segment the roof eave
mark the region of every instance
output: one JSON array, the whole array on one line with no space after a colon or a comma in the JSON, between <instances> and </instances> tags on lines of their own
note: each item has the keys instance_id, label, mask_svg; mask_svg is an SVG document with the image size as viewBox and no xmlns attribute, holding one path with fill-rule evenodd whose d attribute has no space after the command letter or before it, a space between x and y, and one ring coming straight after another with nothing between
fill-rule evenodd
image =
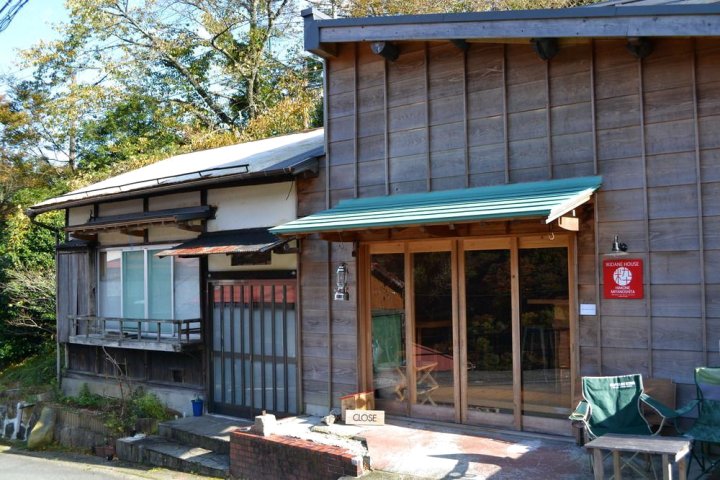
<instances>
[{"instance_id":1,"label":"roof eave","mask_svg":"<svg viewBox=\"0 0 720 480\"><path fill-rule=\"evenodd\" d=\"M661 37L694 36L717 36L720 29L720 5L688 5L680 6L664 5L640 7L581 7L564 9L481 12L454 14L412 15L381 17L330 19L320 16L312 9L307 9L302 12L305 28L305 49L324 57L335 56L336 45L340 43L388 41L423 41L461 39L491 40L496 39L525 39L549 37L562 38L617 38L642 36Z\"/></svg>"},{"instance_id":2,"label":"roof eave","mask_svg":"<svg viewBox=\"0 0 720 480\"><path fill-rule=\"evenodd\" d=\"M199 179L195 179L164 185L159 185L122 192L103 194L46 205L39 205L30 207L25 210L25 214L31 218L46 212L89 205L94 203L124 200L143 197L149 194L168 194L180 190L185 190L195 188L200 188L210 185L220 185L233 183L256 182L261 179L266 179L268 183L290 179L305 174L317 174L319 168L318 159L321 155L311 156L295 164L278 169L268 170L257 172L245 173Z\"/></svg>"}]
</instances>

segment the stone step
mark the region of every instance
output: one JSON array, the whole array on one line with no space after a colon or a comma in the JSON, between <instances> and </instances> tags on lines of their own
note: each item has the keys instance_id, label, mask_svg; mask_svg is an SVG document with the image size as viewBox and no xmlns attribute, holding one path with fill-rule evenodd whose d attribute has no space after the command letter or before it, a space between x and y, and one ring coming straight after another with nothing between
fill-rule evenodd
<instances>
[{"instance_id":1,"label":"stone step","mask_svg":"<svg viewBox=\"0 0 720 480\"><path fill-rule=\"evenodd\" d=\"M116 445L116 454L119 459L146 465L151 465L165 468L208 476L226 478L229 473L229 455L215 452L211 450L181 443L159 436L148 436L143 438L131 437L119 439Z\"/></svg>"},{"instance_id":2,"label":"stone step","mask_svg":"<svg viewBox=\"0 0 720 480\"><path fill-rule=\"evenodd\" d=\"M198 447L224 454L229 454L230 432L241 426L247 426L252 423L243 420L209 415L198 417L190 417L164 422L158 426L158 434L166 438L181 443Z\"/></svg>"}]
</instances>

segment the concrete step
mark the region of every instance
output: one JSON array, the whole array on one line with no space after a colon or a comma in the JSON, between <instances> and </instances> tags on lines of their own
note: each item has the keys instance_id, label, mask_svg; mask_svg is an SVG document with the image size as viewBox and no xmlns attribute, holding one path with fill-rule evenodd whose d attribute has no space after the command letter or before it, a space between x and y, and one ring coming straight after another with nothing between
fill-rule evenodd
<instances>
[{"instance_id":1,"label":"concrete step","mask_svg":"<svg viewBox=\"0 0 720 480\"><path fill-rule=\"evenodd\" d=\"M198 447L224 454L229 454L230 432L239 427L252 425L250 421L211 415L205 415L198 417L188 417L161 423L158 427L158 434L166 438L181 443Z\"/></svg>"},{"instance_id":2,"label":"concrete step","mask_svg":"<svg viewBox=\"0 0 720 480\"><path fill-rule=\"evenodd\" d=\"M229 458L227 454L218 453L208 449L187 445L159 436L149 436L141 438L131 437L119 439L116 444L116 454L119 459L146 465L151 465L165 468L208 476L226 478L229 473Z\"/></svg>"}]
</instances>

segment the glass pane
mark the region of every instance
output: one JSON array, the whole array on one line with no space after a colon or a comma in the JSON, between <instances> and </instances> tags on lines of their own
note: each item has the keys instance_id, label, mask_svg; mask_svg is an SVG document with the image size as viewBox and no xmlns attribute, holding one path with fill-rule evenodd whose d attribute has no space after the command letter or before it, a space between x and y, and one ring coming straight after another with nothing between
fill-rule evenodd
<instances>
[{"instance_id":1,"label":"glass pane","mask_svg":"<svg viewBox=\"0 0 720 480\"><path fill-rule=\"evenodd\" d=\"M145 318L144 251L131 251L127 252L122 252L122 282L123 302L122 309L124 318L131 318L138 319Z\"/></svg>"},{"instance_id":2,"label":"glass pane","mask_svg":"<svg viewBox=\"0 0 720 480\"><path fill-rule=\"evenodd\" d=\"M234 362L235 386L235 405L243 405L243 393L244 388L242 374L243 376L243 366L242 362L239 358L235 357Z\"/></svg>"},{"instance_id":3,"label":"glass pane","mask_svg":"<svg viewBox=\"0 0 720 480\"><path fill-rule=\"evenodd\" d=\"M222 384L223 386L222 377L222 357L218 354L213 354L213 397L214 401L219 402L222 400Z\"/></svg>"},{"instance_id":4,"label":"glass pane","mask_svg":"<svg viewBox=\"0 0 720 480\"><path fill-rule=\"evenodd\" d=\"M297 369L295 364L288 364L288 405L287 412L292 413L298 413L297 402Z\"/></svg>"},{"instance_id":5,"label":"glass pane","mask_svg":"<svg viewBox=\"0 0 720 480\"><path fill-rule=\"evenodd\" d=\"M406 378L405 327L404 295L405 291L404 270L404 254L399 254L372 255L371 262L370 291L372 330L373 384L376 398L380 404L405 404L408 395Z\"/></svg>"},{"instance_id":6,"label":"glass pane","mask_svg":"<svg viewBox=\"0 0 720 480\"><path fill-rule=\"evenodd\" d=\"M99 292L98 296L99 310L100 317L121 317L121 252L117 251L108 251L99 253ZM118 321L107 323L106 328L111 329L119 329Z\"/></svg>"},{"instance_id":7,"label":"glass pane","mask_svg":"<svg viewBox=\"0 0 720 480\"><path fill-rule=\"evenodd\" d=\"M467 341L467 388L468 408L483 411L513 413L512 340L512 320L511 297L510 250L493 250L491 251L469 251L465 253Z\"/></svg>"},{"instance_id":8,"label":"glass pane","mask_svg":"<svg viewBox=\"0 0 720 480\"><path fill-rule=\"evenodd\" d=\"M275 368L276 378L277 401L276 410L280 412L284 412L287 411L287 406L285 400L285 396L286 392L284 384L285 384L285 367L283 363L278 363Z\"/></svg>"},{"instance_id":9,"label":"glass pane","mask_svg":"<svg viewBox=\"0 0 720 480\"><path fill-rule=\"evenodd\" d=\"M179 320L200 318L200 293L199 260L196 258L174 258L174 318Z\"/></svg>"},{"instance_id":10,"label":"glass pane","mask_svg":"<svg viewBox=\"0 0 720 480\"><path fill-rule=\"evenodd\" d=\"M420 404L454 406L454 400L452 301L451 256L450 252L431 252L413 254L413 266L415 321L415 349L416 403Z\"/></svg>"},{"instance_id":11,"label":"glass pane","mask_svg":"<svg viewBox=\"0 0 720 480\"><path fill-rule=\"evenodd\" d=\"M222 351L221 334L222 291L222 287L215 286L213 289L213 307L212 311L213 315L213 345L212 347L214 351Z\"/></svg>"},{"instance_id":12,"label":"glass pane","mask_svg":"<svg viewBox=\"0 0 720 480\"><path fill-rule=\"evenodd\" d=\"M172 318L171 264L172 260L171 257L160 258L154 255L152 251L148 251L148 319L168 320ZM172 334L172 324L161 324L161 332L165 334ZM146 324L146 329L151 332L157 332L158 326L157 323Z\"/></svg>"},{"instance_id":13,"label":"glass pane","mask_svg":"<svg viewBox=\"0 0 720 480\"><path fill-rule=\"evenodd\" d=\"M568 277L567 253L565 248L541 248L519 250L520 307L523 411L527 414L562 417L569 413L570 405L570 379Z\"/></svg>"}]
</instances>

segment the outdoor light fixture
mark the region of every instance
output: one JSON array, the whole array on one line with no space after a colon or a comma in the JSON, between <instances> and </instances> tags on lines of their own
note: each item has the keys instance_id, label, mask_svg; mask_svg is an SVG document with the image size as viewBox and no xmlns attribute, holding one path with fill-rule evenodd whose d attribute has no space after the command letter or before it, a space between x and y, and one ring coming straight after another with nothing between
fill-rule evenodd
<instances>
[{"instance_id":1,"label":"outdoor light fixture","mask_svg":"<svg viewBox=\"0 0 720 480\"><path fill-rule=\"evenodd\" d=\"M533 48L542 60L549 60L553 58L559 51L559 47L558 42L556 38L532 38L531 41Z\"/></svg>"},{"instance_id":2,"label":"outdoor light fixture","mask_svg":"<svg viewBox=\"0 0 720 480\"><path fill-rule=\"evenodd\" d=\"M611 253L622 253L626 252L628 248L626 244L619 241L619 236L615 234L612 246Z\"/></svg>"},{"instance_id":3,"label":"outdoor light fixture","mask_svg":"<svg viewBox=\"0 0 720 480\"><path fill-rule=\"evenodd\" d=\"M349 301L349 294L347 288L347 274L348 272L346 263L341 263L338 267L336 273L337 278L336 281L336 287L334 296L334 300L339 301Z\"/></svg>"},{"instance_id":4,"label":"outdoor light fixture","mask_svg":"<svg viewBox=\"0 0 720 480\"><path fill-rule=\"evenodd\" d=\"M653 45L652 41L648 38L644 37L631 37L627 39L627 48L630 53L637 58L641 59L645 58L651 54L653 50Z\"/></svg>"},{"instance_id":5,"label":"outdoor light fixture","mask_svg":"<svg viewBox=\"0 0 720 480\"><path fill-rule=\"evenodd\" d=\"M391 43L387 42L373 42L370 46L373 53L379 55L392 62L396 60L399 56L399 47Z\"/></svg>"},{"instance_id":6,"label":"outdoor light fixture","mask_svg":"<svg viewBox=\"0 0 720 480\"><path fill-rule=\"evenodd\" d=\"M468 50L470 45L468 43L465 39L451 39L450 41L455 47L464 52Z\"/></svg>"}]
</instances>

